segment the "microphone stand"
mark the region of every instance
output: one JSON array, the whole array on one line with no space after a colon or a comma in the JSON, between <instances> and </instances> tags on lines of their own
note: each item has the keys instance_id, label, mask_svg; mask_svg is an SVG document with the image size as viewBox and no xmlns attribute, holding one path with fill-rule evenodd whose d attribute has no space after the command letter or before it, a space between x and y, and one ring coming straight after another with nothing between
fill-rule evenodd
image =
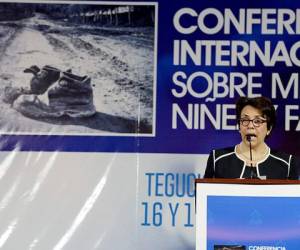
<instances>
[{"instance_id":1,"label":"microphone stand","mask_svg":"<svg viewBox=\"0 0 300 250\"><path fill-rule=\"evenodd\" d=\"M252 161L253 161L252 154L252 150L251 139L251 135L247 135L246 138L249 143L250 149L250 162L251 160L250 165L251 169L250 170L250 179L256 179L257 177L257 173L254 173L254 169Z\"/></svg>"}]
</instances>

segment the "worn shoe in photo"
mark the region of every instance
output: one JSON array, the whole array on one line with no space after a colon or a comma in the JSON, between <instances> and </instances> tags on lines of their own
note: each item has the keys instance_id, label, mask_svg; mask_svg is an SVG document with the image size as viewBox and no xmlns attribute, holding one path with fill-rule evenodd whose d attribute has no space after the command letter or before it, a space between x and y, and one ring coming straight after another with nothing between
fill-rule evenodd
<instances>
[{"instance_id":1,"label":"worn shoe in photo","mask_svg":"<svg viewBox=\"0 0 300 250\"><path fill-rule=\"evenodd\" d=\"M58 112L63 112L63 114L72 117L90 117L96 113L95 107L93 103L93 90L91 84L91 78L87 76L79 76L75 75L70 72L63 72L61 77L56 85L49 89L48 93L49 105L52 109Z\"/></svg>"},{"instance_id":2,"label":"worn shoe in photo","mask_svg":"<svg viewBox=\"0 0 300 250\"><path fill-rule=\"evenodd\" d=\"M39 67L35 65L31 66L31 67L24 70L24 73L32 73L33 77L30 82L30 86L31 94L35 94L38 95L43 94L47 91L49 87L59 79L61 71L58 69L54 67L48 65L44 66L41 70Z\"/></svg>"}]
</instances>

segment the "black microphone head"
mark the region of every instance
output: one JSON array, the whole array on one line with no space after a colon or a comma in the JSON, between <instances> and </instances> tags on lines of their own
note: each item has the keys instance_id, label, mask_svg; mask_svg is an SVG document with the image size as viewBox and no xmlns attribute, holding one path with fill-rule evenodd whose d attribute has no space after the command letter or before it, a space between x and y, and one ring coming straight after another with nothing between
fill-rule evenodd
<instances>
[{"instance_id":1,"label":"black microphone head","mask_svg":"<svg viewBox=\"0 0 300 250\"><path fill-rule=\"evenodd\" d=\"M251 142L251 137L252 135L251 134L247 134L246 136L246 140L249 142Z\"/></svg>"},{"instance_id":2,"label":"black microphone head","mask_svg":"<svg viewBox=\"0 0 300 250\"><path fill-rule=\"evenodd\" d=\"M256 135L254 134L247 134L246 136L246 140L249 142L251 142L251 137L256 137Z\"/></svg>"}]
</instances>

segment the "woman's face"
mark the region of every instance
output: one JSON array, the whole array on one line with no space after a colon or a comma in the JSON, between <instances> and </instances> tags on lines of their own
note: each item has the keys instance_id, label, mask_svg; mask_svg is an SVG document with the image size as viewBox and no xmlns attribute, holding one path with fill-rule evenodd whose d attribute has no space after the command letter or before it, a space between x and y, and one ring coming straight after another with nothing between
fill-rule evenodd
<instances>
[{"instance_id":1,"label":"woman's face","mask_svg":"<svg viewBox=\"0 0 300 250\"><path fill-rule=\"evenodd\" d=\"M263 144L266 136L270 131L268 131L266 118L263 117L261 111L249 105L247 105L242 109L241 114L239 125L242 140L245 144L249 144L248 139L247 141L247 136L251 135L251 145L253 148L257 147L262 144Z\"/></svg>"}]
</instances>

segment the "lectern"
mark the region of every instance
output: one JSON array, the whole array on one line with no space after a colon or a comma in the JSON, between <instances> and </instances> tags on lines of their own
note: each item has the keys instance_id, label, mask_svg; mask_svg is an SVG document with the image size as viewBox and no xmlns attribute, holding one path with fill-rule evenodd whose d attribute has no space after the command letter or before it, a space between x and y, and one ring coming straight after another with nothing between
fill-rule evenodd
<instances>
[{"instance_id":1,"label":"lectern","mask_svg":"<svg viewBox=\"0 0 300 250\"><path fill-rule=\"evenodd\" d=\"M196 250L300 250L300 181L296 180L269 180L247 179L197 179L195 183L196 195Z\"/></svg>"}]
</instances>

